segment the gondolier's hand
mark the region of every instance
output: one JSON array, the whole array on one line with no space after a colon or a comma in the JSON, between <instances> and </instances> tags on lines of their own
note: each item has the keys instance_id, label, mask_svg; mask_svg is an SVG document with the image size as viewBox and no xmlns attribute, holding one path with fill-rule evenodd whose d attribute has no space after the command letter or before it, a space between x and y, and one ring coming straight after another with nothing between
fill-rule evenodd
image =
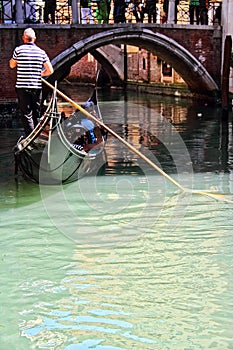
<instances>
[{"instance_id":1,"label":"gondolier's hand","mask_svg":"<svg viewBox=\"0 0 233 350\"><path fill-rule=\"evenodd\" d=\"M12 69L16 67L17 65L17 61L12 58L9 60L9 65L11 69L12 67Z\"/></svg>"}]
</instances>

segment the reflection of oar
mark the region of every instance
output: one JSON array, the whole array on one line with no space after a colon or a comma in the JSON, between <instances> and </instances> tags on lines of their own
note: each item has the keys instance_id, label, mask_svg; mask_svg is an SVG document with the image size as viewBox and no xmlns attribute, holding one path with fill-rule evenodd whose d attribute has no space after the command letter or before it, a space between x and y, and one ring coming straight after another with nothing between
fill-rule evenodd
<instances>
[{"instance_id":1,"label":"reflection of oar","mask_svg":"<svg viewBox=\"0 0 233 350\"><path fill-rule=\"evenodd\" d=\"M57 94L58 94L77 109L80 111L90 119L101 126L116 138L133 152L136 154L152 167L166 178L176 186L183 191L187 193L192 193L202 195L219 200L224 200L233 203L233 201L223 199L221 194L215 194L203 191L198 191L190 189L185 188L172 178L160 168L149 159L146 157L139 151L110 128L101 121L89 113L83 108L63 93L57 89L56 90ZM43 83L44 83L49 87L54 90L54 86L42 78Z\"/></svg>"},{"instance_id":2,"label":"reflection of oar","mask_svg":"<svg viewBox=\"0 0 233 350\"><path fill-rule=\"evenodd\" d=\"M202 195L207 197L215 199L220 201L224 201L230 203L232 203L233 205L233 201L225 198L225 196L226 195L217 193L215 194L210 192L197 190L187 189L185 189L185 192L189 192L189 193Z\"/></svg>"}]
</instances>

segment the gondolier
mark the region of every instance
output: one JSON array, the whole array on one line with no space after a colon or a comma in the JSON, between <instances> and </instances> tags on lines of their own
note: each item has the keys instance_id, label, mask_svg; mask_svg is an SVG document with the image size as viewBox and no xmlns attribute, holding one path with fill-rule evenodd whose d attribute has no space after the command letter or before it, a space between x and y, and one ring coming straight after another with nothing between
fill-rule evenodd
<instances>
[{"instance_id":1,"label":"gondolier","mask_svg":"<svg viewBox=\"0 0 233 350\"><path fill-rule=\"evenodd\" d=\"M23 44L15 48L13 55L9 62L10 68L14 68L17 67L17 73L16 88L22 123L27 137L30 134L36 125L38 120L40 117L40 112L42 89L42 84L41 77L51 75L53 72L53 68L49 59L45 51L40 48L35 44L36 38L35 31L31 28L27 28L24 32L22 37L23 41Z\"/></svg>"}]
</instances>

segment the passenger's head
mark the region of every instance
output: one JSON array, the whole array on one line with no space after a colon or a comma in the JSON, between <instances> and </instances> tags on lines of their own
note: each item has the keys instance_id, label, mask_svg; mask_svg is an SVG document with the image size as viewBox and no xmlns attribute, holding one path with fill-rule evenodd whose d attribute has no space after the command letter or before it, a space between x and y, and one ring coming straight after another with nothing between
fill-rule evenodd
<instances>
[{"instance_id":1,"label":"passenger's head","mask_svg":"<svg viewBox=\"0 0 233 350\"><path fill-rule=\"evenodd\" d=\"M23 34L23 41L26 42L34 42L36 39L35 31L31 28L27 28L27 30L26 28Z\"/></svg>"}]
</instances>

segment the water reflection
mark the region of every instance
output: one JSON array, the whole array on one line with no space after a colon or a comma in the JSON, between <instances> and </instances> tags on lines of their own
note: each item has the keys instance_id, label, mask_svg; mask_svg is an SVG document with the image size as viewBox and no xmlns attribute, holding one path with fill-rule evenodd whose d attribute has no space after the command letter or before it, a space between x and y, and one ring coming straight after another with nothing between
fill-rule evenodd
<instances>
[{"instance_id":1,"label":"water reflection","mask_svg":"<svg viewBox=\"0 0 233 350\"><path fill-rule=\"evenodd\" d=\"M232 271L232 204L221 201L217 201L198 195L185 195L112 137L108 139L106 151L108 156L104 176L88 177L76 183L62 187L39 187L19 177L15 181L12 149L22 129L0 129L0 155L1 163L0 172L1 200L0 223L1 244L0 248L1 260L0 268L1 306L0 335L2 348L19 350L44 348L60 350L89 349L149 349L169 350L186 349L229 349L233 347L232 334L232 292L233 288ZM203 105L196 105L188 100L174 100L166 98L129 93L126 97L117 91L107 93L99 91L101 109L105 122L183 185L204 190L216 190L229 196L233 193L232 180L232 120L230 114L228 122L222 122L220 110ZM67 91L75 100L85 101L90 90L81 94ZM61 108L71 108L61 104Z\"/></svg>"},{"instance_id":2,"label":"water reflection","mask_svg":"<svg viewBox=\"0 0 233 350\"><path fill-rule=\"evenodd\" d=\"M166 145L160 139L171 143L170 138L173 126L183 140L190 156L192 163L194 172L217 171L224 172L232 170L227 158L231 157L229 143L232 136L232 114L229 115L229 120L222 120L222 113L221 108L212 107L203 102L177 98L175 99L167 97L137 94L129 92L125 96L123 92L115 91L104 91L100 90L99 93L100 104L105 123L134 145L142 144L151 150L156 155L166 171L171 172L175 170L171 155L166 149ZM75 100L79 99L78 95L74 90L70 90L70 87L66 87L65 92ZM111 152L110 146L107 152ZM112 160L112 155L108 158Z\"/></svg>"},{"instance_id":3,"label":"water reflection","mask_svg":"<svg viewBox=\"0 0 233 350\"><path fill-rule=\"evenodd\" d=\"M47 235L47 244L50 248L46 255L41 256L40 264L46 266L50 262L49 269L55 274L46 276L46 272L35 273L32 279L20 284L20 293L32 301L20 311L20 328L22 336L28 338L36 348L42 347L64 349L88 349L94 346L100 349L176 349L189 348L205 350L207 348L226 349L231 346L232 294L232 281L229 267L232 261L232 233L232 218L227 204L220 204L213 201L207 201L202 197L193 197L187 213L176 230L169 230L167 220L174 211L171 192L170 201L153 227L142 235L142 229L138 227L135 240L123 245L116 244L114 248L78 245L71 250L66 243L63 250L60 239L56 238L56 247L52 243L56 235ZM95 219L97 228L106 227L101 233L107 235L110 229L109 225L104 226L104 219L98 214ZM53 281L58 274L62 275L59 284ZM209 177L209 182L216 182L216 174ZM156 202L148 215L152 217L156 206ZM65 224L72 229L72 223L68 220ZM52 259L60 252L59 259ZM28 264L32 258L26 255ZM72 254L67 261L67 253ZM57 265L61 265L60 269L56 271ZM221 214L217 217L216 210ZM75 206L74 196L72 205Z\"/></svg>"}]
</instances>

